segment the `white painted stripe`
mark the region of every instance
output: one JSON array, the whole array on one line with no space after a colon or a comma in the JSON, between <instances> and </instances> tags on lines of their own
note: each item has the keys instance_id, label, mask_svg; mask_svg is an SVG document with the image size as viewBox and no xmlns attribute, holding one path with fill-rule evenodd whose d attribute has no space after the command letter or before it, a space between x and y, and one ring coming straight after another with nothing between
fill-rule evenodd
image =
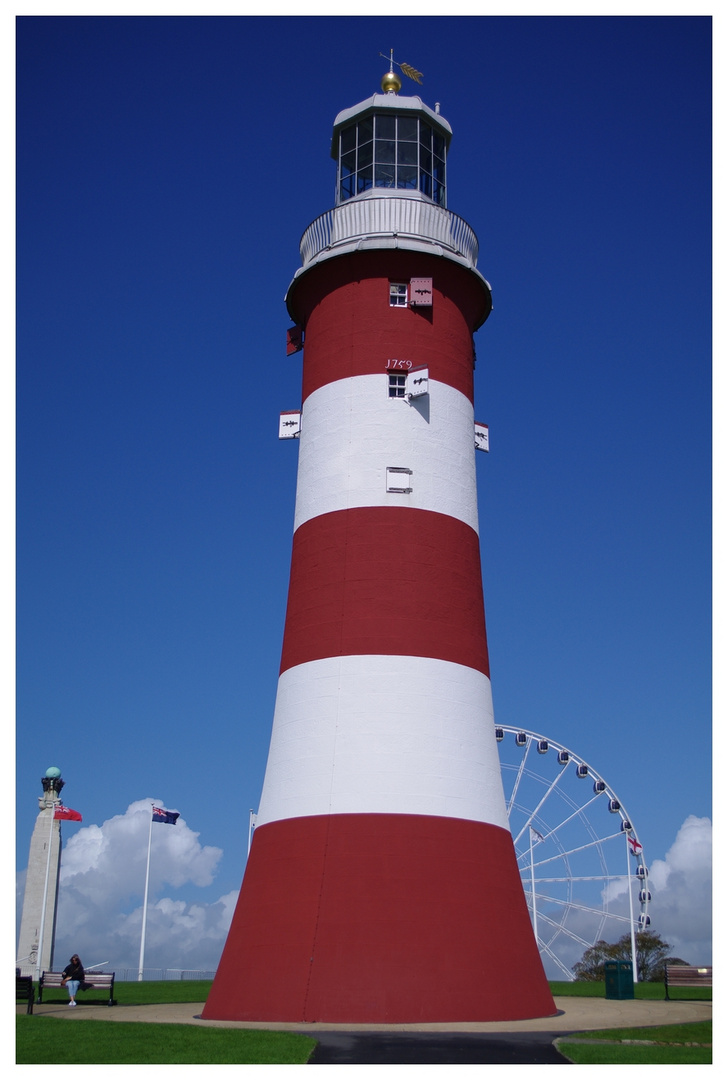
<instances>
[{"instance_id":1,"label":"white painted stripe","mask_svg":"<svg viewBox=\"0 0 728 1080\"><path fill-rule=\"evenodd\" d=\"M333 511L368 506L406 506L451 515L478 530L473 406L465 395L446 384L430 379L428 395L410 401L388 397L388 376L386 372L334 381L314 391L305 401L301 425L295 521L295 528L313 517ZM411 494L387 493L387 467L411 468Z\"/></svg>"},{"instance_id":2,"label":"white painted stripe","mask_svg":"<svg viewBox=\"0 0 728 1080\"><path fill-rule=\"evenodd\" d=\"M284 672L279 681L271 744L257 823L311 815L357 813L386 813L436 815L481 821L508 828L493 721L490 681L484 674L463 665L435 659L405 656L360 655L328 658L299 665Z\"/></svg>"}]
</instances>

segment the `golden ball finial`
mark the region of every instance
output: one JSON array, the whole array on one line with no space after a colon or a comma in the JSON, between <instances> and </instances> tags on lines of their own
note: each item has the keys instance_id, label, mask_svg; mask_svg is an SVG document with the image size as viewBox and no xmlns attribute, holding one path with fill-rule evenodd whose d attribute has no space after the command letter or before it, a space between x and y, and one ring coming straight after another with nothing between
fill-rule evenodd
<instances>
[{"instance_id":1,"label":"golden ball finial","mask_svg":"<svg viewBox=\"0 0 728 1080\"><path fill-rule=\"evenodd\" d=\"M398 93L402 85L401 79L394 71L390 71L384 75L381 81L381 88L384 93Z\"/></svg>"}]
</instances>

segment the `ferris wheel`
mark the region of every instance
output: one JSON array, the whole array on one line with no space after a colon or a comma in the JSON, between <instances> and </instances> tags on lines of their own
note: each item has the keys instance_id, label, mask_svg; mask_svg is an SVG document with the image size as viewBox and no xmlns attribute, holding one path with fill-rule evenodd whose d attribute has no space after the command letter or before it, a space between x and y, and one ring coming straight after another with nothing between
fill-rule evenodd
<instances>
[{"instance_id":1,"label":"ferris wheel","mask_svg":"<svg viewBox=\"0 0 728 1080\"><path fill-rule=\"evenodd\" d=\"M637 977L634 933L650 926L648 874L641 843L625 807L603 778L586 762L566 747L526 729L499 725L495 727L508 818L533 929L548 978L574 980L572 968L586 950L600 940L614 940L630 932L635 982Z\"/></svg>"}]
</instances>

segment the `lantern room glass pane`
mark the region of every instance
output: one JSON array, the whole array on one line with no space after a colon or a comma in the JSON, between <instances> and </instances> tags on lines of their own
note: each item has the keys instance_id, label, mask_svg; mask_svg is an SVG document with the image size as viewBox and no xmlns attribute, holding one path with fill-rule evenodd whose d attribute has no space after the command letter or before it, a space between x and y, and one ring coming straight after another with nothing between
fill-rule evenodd
<instances>
[{"instance_id":1,"label":"lantern room glass pane","mask_svg":"<svg viewBox=\"0 0 728 1080\"><path fill-rule=\"evenodd\" d=\"M373 118L369 117L360 121L358 125L358 135L359 143L365 142L373 138Z\"/></svg>"},{"instance_id":2,"label":"lantern room glass pane","mask_svg":"<svg viewBox=\"0 0 728 1080\"><path fill-rule=\"evenodd\" d=\"M397 171L397 187L401 189L411 189L416 190L418 185L418 171L416 166L398 166Z\"/></svg>"},{"instance_id":3,"label":"lantern room glass pane","mask_svg":"<svg viewBox=\"0 0 728 1080\"><path fill-rule=\"evenodd\" d=\"M342 154L341 161L341 174L342 178L354 172L356 163L355 161L356 155L355 149L345 154Z\"/></svg>"},{"instance_id":4,"label":"lantern room glass pane","mask_svg":"<svg viewBox=\"0 0 728 1080\"><path fill-rule=\"evenodd\" d=\"M395 116L376 116L376 135L377 139L395 140Z\"/></svg>"},{"instance_id":5,"label":"lantern room glass pane","mask_svg":"<svg viewBox=\"0 0 728 1080\"><path fill-rule=\"evenodd\" d=\"M412 141L416 142L418 137L418 126L416 118L406 117L398 117L397 136L398 141Z\"/></svg>"},{"instance_id":6,"label":"lantern room glass pane","mask_svg":"<svg viewBox=\"0 0 728 1080\"><path fill-rule=\"evenodd\" d=\"M406 142L404 143L398 142L397 147L397 159L398 165L417 165L418 147L416 142Z\"/></svg>"},{"instance_id":7,"label":"lantern room glass pane","mask_svg":"<svg viewBox=\"0 0 728 1080\"><path fill-rule=\"evenodd\" d=\"M380 187L394 187L395 173L395 169L393 164L375 164L375 186Z\"/></svg>"},{"instance_id":8,"label":"lantern room glass pane","mask_svg":"<svg viewBox=\"0 0 728 1080\"><path fill-rule=\"evenodd\" d=\"M352 125L351 127L342 130L340 137L340 149L342 156L346 153L354 149L356 144L356 125Z\"/></svg>"},{"instance_id":9,"label":"lantern room glass pane","mask_svg":"<svg viewBox=\"0 0 728 1080\"><path fill-rule=\"evenodd\" d=\"M357 194L370 189L373 187L372 171L372 165L363 170L360 170L357 174Z\"/></svg>"},{"instance_id":10,"label":"lantern room glass pane","mask_svg":"<svg viewBox=\"0 0 728 1080\"><path fill-rule=\"evenodd\" d=\"M386 141L378 138L375 143L375 162L382 163L393 164L395 160L395 141Z\"/></svg>"},{"instance_id":11,"label":"lantern room glass pane","mask_svg":"<svg viewBox=\"0 0 728 1080\"><path fill-rule=\"evenodd\" d=\"M368 140L364 145L360 145L358 152L358 167L361 169L367 166L371 165L373 157L373 142Z\"/></svg>"}]
</instances>

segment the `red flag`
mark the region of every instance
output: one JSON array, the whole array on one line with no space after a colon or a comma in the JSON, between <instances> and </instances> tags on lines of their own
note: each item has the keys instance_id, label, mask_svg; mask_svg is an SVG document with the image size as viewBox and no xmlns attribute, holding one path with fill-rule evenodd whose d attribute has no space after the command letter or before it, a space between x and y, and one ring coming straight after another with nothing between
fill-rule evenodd
<instances>
[{"instance_id":1,"label":"red flag","mask_svg":"<svg viewBox=\"0 0 728 1080\"><path fill-rule=\"evenodd\" d=\"M297 325L287 330L286 341L286 352L288 356L299 351L303 348L303 331L300 326Z\"/></svg>"},{"instance_id":2,"label":"red flag","mask_svg":"<svg viewBox=\"0 0 728 1080\"><path fill-rule=\"evenodd\" d=\"M632 854L636 856L640 854L643 849L643 847L639 841L635 838L629 835L628 834L627 840Z\"/></svg>"},{"instance_id":3,"label":"red flag","mask_svg":"<svg viewBox=\"0 0 728 1080\"><path fill-rule=\"evenodd\" d=\"M60 804L56 804L54 812L54 820L68 820L82 822L82 815L77 811Z\"/></svg>"}]
</instances>

